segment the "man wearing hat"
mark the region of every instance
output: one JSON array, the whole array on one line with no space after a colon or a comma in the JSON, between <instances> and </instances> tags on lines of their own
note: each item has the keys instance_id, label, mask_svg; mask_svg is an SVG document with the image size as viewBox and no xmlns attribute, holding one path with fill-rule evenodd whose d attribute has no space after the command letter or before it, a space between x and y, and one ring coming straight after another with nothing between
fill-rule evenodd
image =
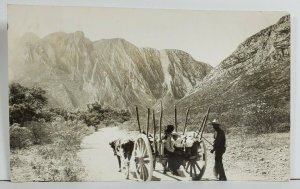
<instances>
[{"instance_id":1,"label":"man wearing hat","mask_svg":"<svg viewBox=\"0 0 300 189\"><path fill-rule=\"evenodd\" d=\"M214 139L213 148L210 153L214 153L215 151L215 164L214 168L219 179L220 180L225 181L227 180L224 169L222 161L222 157L225 152L226 148L226 139L224 131L220 128L220 124L217 119L214 119L211 123L215 131L214 135Z\"/></svg>"}]
</instances>

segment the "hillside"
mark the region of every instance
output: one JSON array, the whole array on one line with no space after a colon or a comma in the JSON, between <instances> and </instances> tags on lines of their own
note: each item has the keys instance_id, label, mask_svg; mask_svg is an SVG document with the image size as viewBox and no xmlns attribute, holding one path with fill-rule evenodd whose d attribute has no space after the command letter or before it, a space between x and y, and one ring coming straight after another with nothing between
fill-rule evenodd
<instances>
[{"instance_id":1,"label":"hillside","mask_svg":"<svg viewBox=\"0 0 300 189\"><path fill-rule=\"evenodd\" d=\"M261 119L265 119L266 116L271 116L268 119L274 127L284 126L289 125L290 81L290 20L289 16L283 16L276 24L264 29L242 42L233 53L224 60L213 70L185 97L175 104L179 107L186 108L191 106L191 115L197 120L195 123L199 122L207 108L211 105L211 117L219 117L226 127L235 126L255 126Z\"/></svg>"}]
</instances>

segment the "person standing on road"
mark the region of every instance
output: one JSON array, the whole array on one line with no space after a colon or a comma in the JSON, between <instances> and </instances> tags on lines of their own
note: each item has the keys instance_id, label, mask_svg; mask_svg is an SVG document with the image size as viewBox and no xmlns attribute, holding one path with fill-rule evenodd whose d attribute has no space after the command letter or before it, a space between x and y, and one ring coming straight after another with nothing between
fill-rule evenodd
<instances>
[{"instance_id":1,"label":"person standing on road","mask_svg":"<svg viewBox=\"0 0 300 189\"><path fill-rule=\"evenodd\" d=\"M213 148L210 153L214 153L215 151L215 164L214 168L218 178L222 181L227 181L227 177L226 177L223 165L222 159L224 154L226 150L226 139L224 131L220 128L220 124L215 118L211 123L215 131L214 135L214 139Z\"/></svg>"}]
</instances>

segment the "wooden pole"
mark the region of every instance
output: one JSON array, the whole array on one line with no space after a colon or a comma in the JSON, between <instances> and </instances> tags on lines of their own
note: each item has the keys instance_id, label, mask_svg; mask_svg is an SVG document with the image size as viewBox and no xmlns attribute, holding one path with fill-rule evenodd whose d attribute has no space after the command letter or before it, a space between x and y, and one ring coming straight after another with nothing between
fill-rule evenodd
<instances>
[{"instance_id":1,"label":"wooden pole","mask_svg":"<svg viewBox=\"0 0 300 189\"><path fill-rule=\"evenodd\" d=\"M149 133L150 119L150 110L151 109L147 108L148 112L147 110L147 129L146 134L148 138Z\"/></svg>"},{"instance_id":2,"label":"wooden pole","mask_svg":"<svg viewBox=\"0 0 300 189\"><path fill-rule=\"evenodd\" d=\"M189 111L190 111L190 108L188 108L186 114L185 123L184 127L183 134L184 135L186 131L187 124Z\"/></svg>"},{"instance_id":3,"label":"wooden pole","mask_svg":"<svg viewBox=\"0 0 300 189\"><path fill-rule=\"evenodd\" d=\"M202 120L201 124L197 133L196 137L198 137L202 129L204 121L205 121L206 117L206 115L205 115Z\"/></svg>"},{"instance_id":4,"label":"wooden pole","mask_svg":"<svg viewBox=\"0 0 300 189\"><path fill-rule=\"evenodd\" d=\"M141 129L139 117L138 106L136 106L136 111L137 119L139 130L140 134L141 133Z\"/></svg>"},{"instance_id":5,"label":"wooden pole","mask_svg":"<svg viewBox=\"0 0 300 189\"><path fill-rule=\"evenodd\" d=\"M174 108L175 118L175 131L177 132L178 127L177 120L177 109L175 104Z\"/></svg>"},{"instance_id":6,"label":"wooden pole","mask_svg":"<svg viewBox=\"0 0 300 189\"><path fill-rule=\"evenodd\" d=\"M201 126L196 136L197 138L201 132L200 139L201 139L203 135L203 134L207 121L210 110L210 106L207 111L207 113L204 118Z\"/></svg>"},{"instance_id":7,"label":"wooden pole","mask_svg":"<svg viewBox=\"0 0 300 189\"><path fill-rule=\"evenodd\" d=\"M156 155L156 137L155 139L156 133L156 127L155 114L154 109L153 112L153 122L154 130L153 128L154 140L153 142L154 146L154 152Z\"/></svg>"},{"instance_id":8,"label":"wooden pole","mask_svg":"<svg viewBox=\"0 0 300 189\"><path fill-rule=\"evenodd\" d=\"M208 119L209 109L208 111L208 115L207 113L205 121L203 127L203 128L201 132L200 138L201 140L204 132L204 130L205 128L207 124L206 124Z\"/></svg>"},{"instance_id":9,"label":"wooden pole","mask_svg":"<svg viewBox=\"0 0 300 189\"><path fill-rule=\"evenodd\" d=\"M161 106L160 104L161 109L160 114L160 119L159 132L159 139L161 142L161 133L162 123L163 111L162 104L162 100L161 102Z\"/></svg>"}]
</instances>

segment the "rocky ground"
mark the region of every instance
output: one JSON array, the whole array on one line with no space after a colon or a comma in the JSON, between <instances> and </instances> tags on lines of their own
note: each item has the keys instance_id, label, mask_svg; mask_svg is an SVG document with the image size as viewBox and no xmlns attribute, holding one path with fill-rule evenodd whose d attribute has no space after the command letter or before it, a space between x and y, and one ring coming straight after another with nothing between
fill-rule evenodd
<instances>
[{"instance_id":1,"label":"rocky ground","mask_svg":"<svg viewBox=\"0 0 300 189\"><path fill-rule=\"evenodd\" d=\"M289 133L271 133L273 134L250 135L245 135L227 134L227 149L224 155L224 164L225 170L227 174L228 180L257 180L280 181L285 181L289 179L290 169L290 165L289 161L290 157L289 144L290 140L289 137ZM208 153L208 169L203 177L209 176L214 162L214 158L212 154ZM213 141L212 136L206 135L208 140Z\"/></svg>"}]
</instances>

